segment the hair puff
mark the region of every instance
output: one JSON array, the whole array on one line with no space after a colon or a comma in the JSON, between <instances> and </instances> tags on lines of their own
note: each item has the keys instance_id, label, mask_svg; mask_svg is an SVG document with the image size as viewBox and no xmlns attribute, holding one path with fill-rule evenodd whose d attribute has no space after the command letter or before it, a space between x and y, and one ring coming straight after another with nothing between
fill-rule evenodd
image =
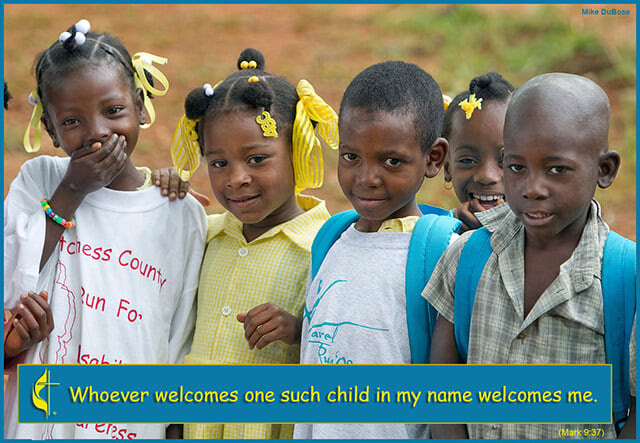
<instances>
[{"instance_id":1,"label":"hair puff","mask_svg":"<svg viewBox=\"0 0 640 443\"><path fill-rule=\"evenodd\" d=\"M248 62L255 61L257 65L256 70L263 71L265 66L265 59L262 53L256 49L250 48L246 48L241 52L237 61L237 69L241 71L241 63L244 61Z\"/></svg>"}]
</instances>

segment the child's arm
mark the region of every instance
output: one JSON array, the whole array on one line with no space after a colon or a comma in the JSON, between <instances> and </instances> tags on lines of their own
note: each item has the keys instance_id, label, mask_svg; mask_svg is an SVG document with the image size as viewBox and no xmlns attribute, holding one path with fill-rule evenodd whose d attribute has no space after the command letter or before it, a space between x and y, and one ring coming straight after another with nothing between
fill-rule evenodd
<instances>
[{"instance_id":1,"label":"child's arm","mask_svg":"<svg viewBox=\"0 0 640 443\"><path fill-rule=\"evenodd\" d=\"M77 209L88 194L109 185L119 174L123 169L127 161L125 137L114 134L104 143L95 142L90 146L79 148L71 154L68 168L61 182L49 200L52 211L69 221ZM47 218L45 240L40 263L40 271L43 268L59 241L65 228L51 219Z\"/></svg>"},{"instance_id":2,"label":"child's arm","mask_svg":"<svg viewBox=\"0 0 640 443\"><path fill-rule=\"evenodd\" d=\"M453 323L449 322L447 319L440 315L437 320L433 333L430 354L430 364L455 364L462 363L456 346ZM431 424L432 437L436 439L441 438L446 438L467 439L468 436L465 424Z\"/></svg>"},{"instance_id":3,"label":"child's arm","mask_svg":"<svg viewBox=\"0 0 640 443\"><path fill-rule=\"evenodd\" d=\"M210 200L207 196L192 189L189 181L182 181L174 167L171 167L161 169L152 171L152 178L154 185L159 186L163 196L167 196L172 202L177 198L183 199L186 196L187 192L193 196L202 206L206 207L210 205Z\"/></svg>"},{"instance_id":4,"label":"child's arm","mask_svg":"<svg viewBox=\"0 0 640 443\"><path fill-rule=\"evenodd\" d=\"M166 439L183 439L183 425L181 424L170 424L166 429Z\"/></svg>"},{"instance_id":5,"label":"child's arm","mask_svg":"<svg viewBox=\"0 0 640 443\"><path fill-rule=\"evenodd\" d=\"M290 345L295 344L299 344L301 339L302 319L297 317L272 303L267 303L256 306L246 313L241 313L237 315L237 321L244 323L245 337L249 344L250 349L256 348L261 349L273 342L279 340Z\"/></svg>"},{"instance_id":6,"label":"child's arm","mask_svg":"<svg viewBox=\"0 0 640 443\"><path fill-rule=\"evenodd\" d=\"M53 329L54 324L50 306L47 301L48 297L47 292L43 291L37 294L31 290L28 295L20 295L21 302L16 308L16 312L10 325L6 325L11 328L6 336L4 344L4 350L5 360L12 358L18 355L44 339Z\"/></svg>"}]
</instances>

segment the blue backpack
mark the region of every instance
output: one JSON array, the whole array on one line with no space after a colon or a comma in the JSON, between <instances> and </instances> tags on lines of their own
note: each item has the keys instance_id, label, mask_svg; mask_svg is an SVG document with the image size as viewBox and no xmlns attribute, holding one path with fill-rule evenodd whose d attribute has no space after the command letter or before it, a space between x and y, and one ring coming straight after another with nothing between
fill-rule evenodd
<instances>
[{"instance_id":1,"label":"blue backpack","mask_svg":"<svg viewBox=\"0 0 640 443\"><path fill-rule=\"evenodd\" d=\"M616 424L625 419L629 408L629 354L628 350L636 307L636 243L610 230L604 247L602 269L602 286L606 357L607 363L612 365L613 420ZM485 228L480 228L472 234L463 248L457 268L469 271L456 274L454 301L454 333L460 357L465 361L467 357L471 317L478 283L488 259L493 251L490 243L491 233Z\"/></svg>"},{"instance_id":2,"label":"blue backpack","mask_svg":"<svg viewBox=\"0 0 640 443\"><path fill-rule=\"evenodd\" d=\"M428 363L431 337L435 323L437 311L420 295L440 257L449 244L451 235L459 229L461 222L450 215L449 211L437 207L426 205L418 205L424 215L419 219L414 228L410 242L407 260L405 283L406 289L406 310L412 363ZM333 244L350 225L360 218L355 210L349 210L335 215L325 222L316 236L312 246L312 278L315 277L327 253Z\"/></svg>"}]
</instances>

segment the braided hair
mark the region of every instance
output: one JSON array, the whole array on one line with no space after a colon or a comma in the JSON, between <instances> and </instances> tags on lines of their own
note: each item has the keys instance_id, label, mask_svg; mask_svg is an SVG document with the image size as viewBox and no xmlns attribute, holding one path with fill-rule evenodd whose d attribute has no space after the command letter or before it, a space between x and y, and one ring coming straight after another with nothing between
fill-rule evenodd
<instances>
[{"instance_id":1,"label":"braided hair","mask_svg":"<svg viewBox=\"0 0 640 443\"><path fill-rule=\"evenodd\" d=\"M60 39L36 57L34 70L37 83L37 90L39 98L46 104L46 92L48 87L73 70L80 68L88 63L99 64L109 64L120 69L133 93L135 89L135 70L132 63L132 58L125 46L120 40L106 33L88 32L89 25L86 20L81 20L61 34ZM153 85L152 76L145 70L145 76L151 85ZM154 97L148 93L149 99ZM86 22L85 26L81 22Z\"/></svg>"},{"instance_id":2,"label":"braided hair","mask_svg":"<svg viewBox=\"0 0 640 443\"><path fill-rule=\"evenodd\" d=\"M347 109L362 108L371 112L405 112L413 119L417 140L421 147L422 152L426 152L440 135L444 113L444 109L440 87L432 77L417 65L400 61L388 61L370 66L355 77L347 87L344 93L340 108L340 118Z\"/></svg>"},{"instance_id":3,"label":"braided hair","mask_svg":"<svg viewBox=\"0 0 640 443\"><path fill-rule=\"evenodd\" d=\"M442 135L445 138L449 138L451 134L451 128L453 115L457 110L463 112L458 104L468 98L473 93L477 99L481 98L485 101L494 101L502 103L509 101L516 88L506 80L498 72L490 72L483 75L473 78L470 83L468 90L457 95L450 104L445 113Z\"/></svg>"},{"instance_id":4,"label":"braided hair","mask_svg":"<svg viewBox=\"0 0 640 443\"><path fill-rule=\"evenodd\" d=\"M208 95L206 88L198 88L191 91L185 100L185 114L188 119L198 121L196 128L199 140L203 140L204 130L204 125L212 120L217 114L240 111L268 111L277 124L278 132L284 135L288 143L292 145L292 134L296 113L296 108L298 97L295 87L283 78L275 76L264 71L265 61L264 56L256 49L248 48L242 51L237 61L237 66L239 70L229 76L215 87L213 94ZM204 156L203 143L199 143L201 152ZM258 81L248 81L253 76L258 77Z\"/></svg>"}]
</instances>

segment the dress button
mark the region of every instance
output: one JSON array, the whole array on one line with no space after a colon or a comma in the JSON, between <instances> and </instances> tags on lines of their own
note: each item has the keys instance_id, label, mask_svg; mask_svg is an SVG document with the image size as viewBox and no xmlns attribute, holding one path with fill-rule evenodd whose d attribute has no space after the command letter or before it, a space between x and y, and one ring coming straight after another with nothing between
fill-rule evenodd
<instances>
[{"instance_id":1,"label":"dress button","mask_svg":"<svg viewBox=\"0 0 640 443\"><path fill-rule=\"evenodd\" d=\"M226 317L230 315L232 312L232 311L231 307L227 306L224 306L221 311L222 315Z\"/></svg>"},{"instance_id":2,"label":"dress button","mask_svg":"<svg viewBox=\"0 0 640 443\"><path fill-rule=\"evenodd\" d=\"M518 334L517 338L521 340L523 339L528 335L524 332L520 332L522 333Z\"/></svg>"},{"instance_id":3,"label":"dress button","mask_svg":"<svg viewBox=\"0 0 640 443\"><path fill-rule=\"evenodd\" d=\"M238 255L241 257L246 257L248 254L248 249L246 247L242 247L238 249Z\"/></svg>"}]
</instances>

